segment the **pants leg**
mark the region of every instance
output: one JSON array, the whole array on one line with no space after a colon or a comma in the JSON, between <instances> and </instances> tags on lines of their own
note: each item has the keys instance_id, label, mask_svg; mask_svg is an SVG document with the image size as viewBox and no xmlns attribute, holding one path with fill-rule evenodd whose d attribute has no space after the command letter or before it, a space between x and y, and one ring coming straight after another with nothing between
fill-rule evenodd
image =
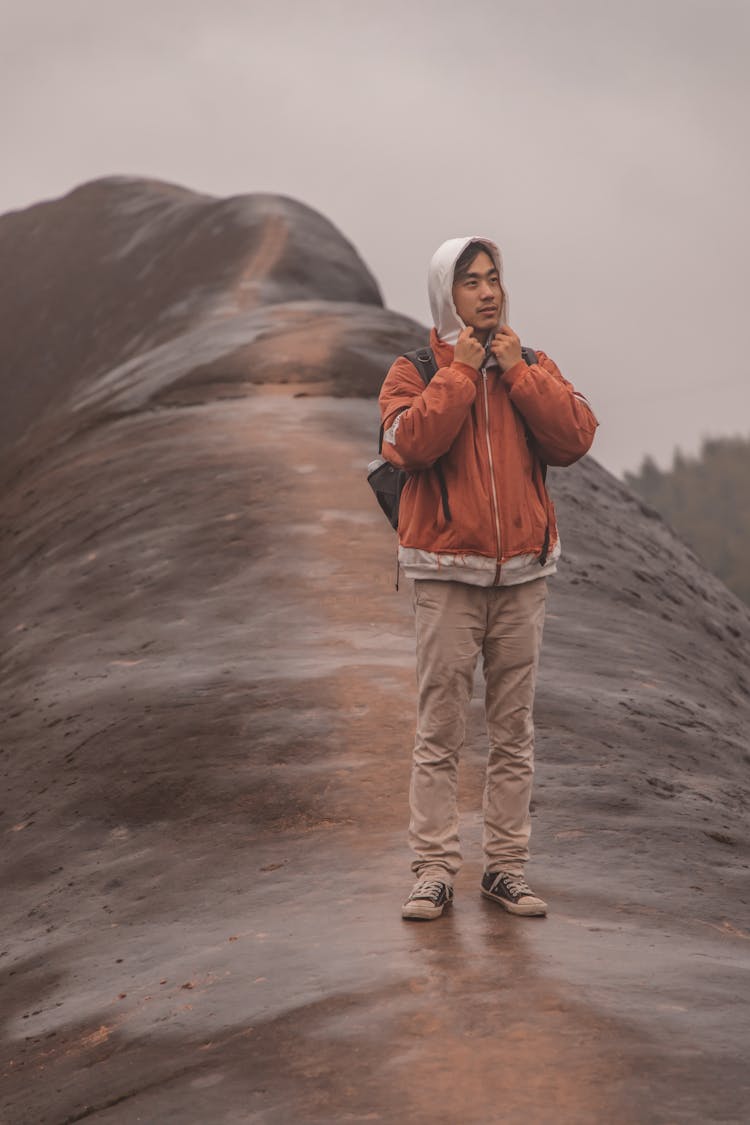
<instances>
[{"instance_id":1,"label":"pants leg","mask_svg":"<svg viewBox=\"0 0 750 1125\"><path fill-rule=\"evenodd\" d=\"M486 870L522 874L528 857L531 826L529 810L534 770L533 702L545 611L546 579L541 578L520 585L491 589L488 610L488 626L483 648L489 752L483 803L484 813L483 844Z\"/></svg>"},{"instance_id":2,"label":"pants leg","mask_svg":"<svg viewBox=\"0 0 750 1125\"><path fill-rule=\"evenodd\" d=\"M418 703L417 730L411 777L409 843L415 855L411 868L417 875L434 874L451 881L460 868L462 859L458 831L457 791L458 761L464 741L467 709L472 693L474 672L484 633L486 614L485 590L455 582L417 579L414 586L416 630Z\"/></svg>"}]
</instances>

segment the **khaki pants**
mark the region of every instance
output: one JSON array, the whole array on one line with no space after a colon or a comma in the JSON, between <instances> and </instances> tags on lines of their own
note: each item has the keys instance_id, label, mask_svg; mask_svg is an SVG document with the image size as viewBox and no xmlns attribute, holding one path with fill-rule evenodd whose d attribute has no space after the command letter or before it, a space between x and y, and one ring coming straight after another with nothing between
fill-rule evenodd
<instances>
[{"instance_id":1,"label":"khaki pants","mask_svg":"<svg viewBox=\"0 0 750 1125\"><path fill-rule=\"evenodd\" d=\"M453 581L415 580L414 587L417 651L418 717L411 779L409 844L416 855L411 867L418 877L430 873L451 882L462 862L458 830L457 783L459 757L464 742L467 713L478 655L482 653L486 688L485 705L489 747L483 803L485 870L523 874L530 836L529 810L534 768L533 700L545 610L546 578L541 578L515 586L482 588Z\"/></svg>"}]
</instances>

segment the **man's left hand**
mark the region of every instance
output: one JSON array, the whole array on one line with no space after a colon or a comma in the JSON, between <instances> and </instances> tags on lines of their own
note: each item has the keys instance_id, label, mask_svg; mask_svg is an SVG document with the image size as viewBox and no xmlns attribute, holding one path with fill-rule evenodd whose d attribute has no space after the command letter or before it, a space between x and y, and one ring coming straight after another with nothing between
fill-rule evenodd
<instances>
[{"instance_id":1,"label":"man's left hand","mask_svg":"<svg viewBox=\"0 0 750 1125\"><path fill-rule=\"evenodd\" d=\"M492 340L490 349L502 372L506 371L522 360L521 342L517 334L508 325L504 325L497 330Z\"/></svg>"}]
</instances>

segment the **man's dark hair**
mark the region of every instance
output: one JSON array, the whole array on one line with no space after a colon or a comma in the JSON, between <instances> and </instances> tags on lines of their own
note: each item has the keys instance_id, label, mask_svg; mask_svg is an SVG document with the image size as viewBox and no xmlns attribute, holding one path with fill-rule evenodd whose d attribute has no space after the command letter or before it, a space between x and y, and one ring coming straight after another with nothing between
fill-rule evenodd
<instances>
[{"instance_id":1,"label":"man's dark hair","mask_svg":"<svg viewBox=\"0 0 750 1125\"><path fill-rule=\"evenodd\" d=\"M479 253L485 252L495 264L493 256L486 244L478 241L471 241L463 250L456 262L454 270L454 281L458 280L464 274L468 272L470 267Z\"/></svg>"}]
</instances>

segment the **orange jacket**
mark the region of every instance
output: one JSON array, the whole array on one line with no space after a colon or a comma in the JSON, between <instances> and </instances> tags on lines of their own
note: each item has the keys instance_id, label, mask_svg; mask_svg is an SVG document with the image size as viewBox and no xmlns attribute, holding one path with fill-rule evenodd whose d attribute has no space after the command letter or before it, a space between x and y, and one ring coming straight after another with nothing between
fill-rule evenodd
<instances>
[{"instance_id":1,"label":"orange jacket","mask_svg":"<svg viewBox=\"0 0 750 1125\"><path fill-rule=\"evenodd\" d=\"M384 428L383 457L411 474L401 495L399 522L399 559L408 577L448 578L482 586L513 584L553 572L560 550L554 509L544 483L542 462L560 466L572 464L590 450L597 422L589 406L543 352L537 352L538 363L529 367L523 360L502 374L496 364L477 372L472 366L454 362L454 347L439 339L434 328L430 340L439 369L427 387L412 362L400 356L386 376L379 398ZM451 519L445 517L438 478L433 466L439 458L447 490Z\"/></svg>"}]
</instances>

